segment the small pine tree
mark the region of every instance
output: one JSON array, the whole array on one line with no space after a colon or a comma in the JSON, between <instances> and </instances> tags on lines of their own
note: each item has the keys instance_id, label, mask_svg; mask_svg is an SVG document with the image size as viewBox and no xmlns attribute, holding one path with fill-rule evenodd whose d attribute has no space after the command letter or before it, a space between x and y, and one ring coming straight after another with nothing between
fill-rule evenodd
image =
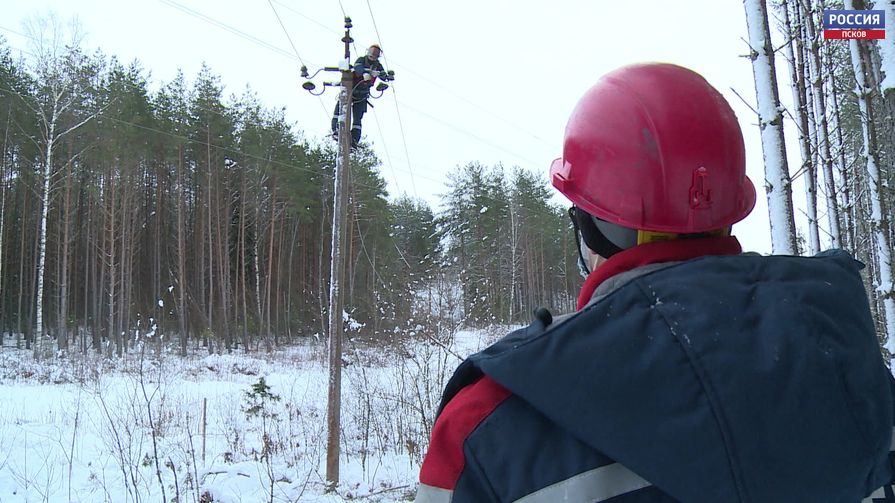
<instances>
[{"instance_id":1,"label":"small pine tree","mask_svg":"<svg viewBox=\"0 0 895 503\"><path fill-rule=\"evenodd\" d=\"M280 396L272 393L271 388L266 382L263 376L256 383L252 385L250 390L244 392L245 396L245 404L242 409L248 419L257 418L261 417L261 426L262 444L260 454L260 459L264 460L269 458L270 454L275 450L275 445L271 438L269 429L271 422L277 420L278 414L270 409L273 403L278 402L281 398Z\"/></svg>"}]
</instances>

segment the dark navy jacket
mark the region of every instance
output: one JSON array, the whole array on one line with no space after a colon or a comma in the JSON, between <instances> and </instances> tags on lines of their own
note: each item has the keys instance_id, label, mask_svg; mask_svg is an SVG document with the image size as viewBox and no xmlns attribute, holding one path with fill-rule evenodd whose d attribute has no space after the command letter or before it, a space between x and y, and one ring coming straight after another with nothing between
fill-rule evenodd
<instances>
[{"instance_id":1,"label":"dark navy jacket","mask_svg":"<svg viewBox=\"0 0 895 503\"><path fill-rule=\"evenodd\" d=\"M591 275L600 275L591 301L576 313L553 322L538 321L464 361L448 385L421 473L417 502L564 501L660 502L857 502L872 494L876 501L894 501L890 485L893 408L891 376L884 365L859 270L863 266L842 251L811 257L741 255L734 237L644 244L613 256Z\"/></svg>"},{"instance_id":2,"label":"dark navy jacket","mask_svg":"<svg viewBox=\"0 0 895 503\"><path fill-rule=\"evenodd\" d=\"M360 56L355 62L353 68L353 88L352 93L353 97L353 101L363 101L370 97L370 89L378 77L373 77L368 81L364 80L363 75L376 70L382 74L386 73L383 67L379 60L374 60L366 56Z\"/></svg>"}]
</instances>

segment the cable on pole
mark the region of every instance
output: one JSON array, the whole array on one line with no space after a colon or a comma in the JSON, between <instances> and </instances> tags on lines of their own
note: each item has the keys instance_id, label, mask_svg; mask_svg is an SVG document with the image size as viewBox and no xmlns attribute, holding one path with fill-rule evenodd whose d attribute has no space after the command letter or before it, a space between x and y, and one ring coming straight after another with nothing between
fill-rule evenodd
<instances>
[{"instance_id":1,"label":"cable on pole","mask_svg":"<svg viewBox=\"0 0 895 503\"><path fill-rule=\"evenodd\" d=\"M275 7L272 0L268 0L269 4L273 11L275 16L294 51L296 56L299 60L303 67L306 66L304 62L299 54L295 45Z\"/></svg>"}]
</instances>

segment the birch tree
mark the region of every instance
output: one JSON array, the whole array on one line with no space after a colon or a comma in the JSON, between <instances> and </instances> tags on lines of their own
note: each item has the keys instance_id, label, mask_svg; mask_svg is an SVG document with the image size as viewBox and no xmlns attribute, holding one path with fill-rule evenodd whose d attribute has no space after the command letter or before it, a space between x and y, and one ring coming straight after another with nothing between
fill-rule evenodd
<instances>
[{"instance_id":1,"label":"birch tree","mask_svg":"<svg viewBox=\"0 0 895 503\"><path fill-rule=\"evenodd\" d=\"M768 205L773 254L795 254L797 249L791 192L791 181L788 170L785 147L782 115L778 92L774 56L769 27L765 0L744 0L749 38L750 52L757 97L759 127L761 132L765 174L765 187Z\"/></svg>"},{"instance_id":2,"label":"birch tree","mask_svg":"<svg viewBox=\"0 0 895 503\"><path fill-rule=\"evenodd\" d=\"M180 332L180 351L186 355L190 336L206 337L218 351L231 347L239 330L245 347L260 334L278 344L284 334L313 335L315 324L326 321L317 306L326 300L331 207L332 153L299 140L280 110L267 112L259 101L251 106L258 109L234 129L233 112L220 97L222 88L208 70L199 76L200 86L189 86L181 76L150 99L139 66L125 68L99 54L85 58L75 49L62 47L58 59L46 58L44 66L0 59L0 153L0 324L34 342L36 309L39 304L43 350L50 332L64 346L66 330L77 325L82 347L124 356L140 335L148 314L164 329ZM390 320L432 320L434 330L455 329L461 291L469 294L466 314L471 325L520 320L536 305L572 310L578 285L568 220L564 212L550 203L549 185L541 179L519 175L510 181L475 162L456 179L443 219L457 267L440 267L436 217L427 206L406 204L403 210L389 204L374 152L361 148L353 175L353 240L345 252L352 257L350 292L354 318L367 323L364 335L392 334ZM20 85L8 76L25 67Z\"/></svg>"},{"instance_id":3,"label":"birch tree","mask_svg":"<svg viewBox=\"0 0 895 503\"><path fill-rule=\"evenodd\" d=\"M79 26L72 22L68 31L69 39L67 44L63 39L67 32L54 16L34 20L25 28L31 41L35 62L35 70L39 84L39 108L38 113L41 123L41 140L43 148L41 191L41 207L39 221L37 277L35 308L36 316L35 339L35 354L41 350L43 331L43 318L44 280L46 264L47 227L55 152L62 139L94 118L98 112L88 114L82 118L65 121L66 117L78 117L71 114L80 101L81 91L84 83L78 74L78 66L83 61L79 49L81 38Z\"/></svg>"}]
</instances>

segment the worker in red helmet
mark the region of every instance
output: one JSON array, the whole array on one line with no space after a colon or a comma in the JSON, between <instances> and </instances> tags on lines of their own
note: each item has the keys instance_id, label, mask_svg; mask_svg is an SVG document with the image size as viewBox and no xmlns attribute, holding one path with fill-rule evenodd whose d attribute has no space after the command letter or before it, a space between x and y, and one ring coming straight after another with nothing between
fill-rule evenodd
<instances>
[{"instance_id":1,"label":"worker in red helmet","mask_svg":"<svg viewBox=\"0 0 895 503\"><path fill-rule=\"evenodd\" d=\"M421 471L416 502L756 502L893 500L891 452L893 421L892 378L883 363L860 272L862 265L841 250L808 257L744 255L730 227L747 216L755 204L755 188L745 173L744 143L736 116L723 96L694 71L670 64L644 64L619 68L600 79L580 100L567 123L562 156L550 168L552 184L574 204L571 214L580 241L582 267L587 274L575 313L554 318L546 309L536 310L534 322L464 361L447 384Z\"/></svg>"}]
</instances>

